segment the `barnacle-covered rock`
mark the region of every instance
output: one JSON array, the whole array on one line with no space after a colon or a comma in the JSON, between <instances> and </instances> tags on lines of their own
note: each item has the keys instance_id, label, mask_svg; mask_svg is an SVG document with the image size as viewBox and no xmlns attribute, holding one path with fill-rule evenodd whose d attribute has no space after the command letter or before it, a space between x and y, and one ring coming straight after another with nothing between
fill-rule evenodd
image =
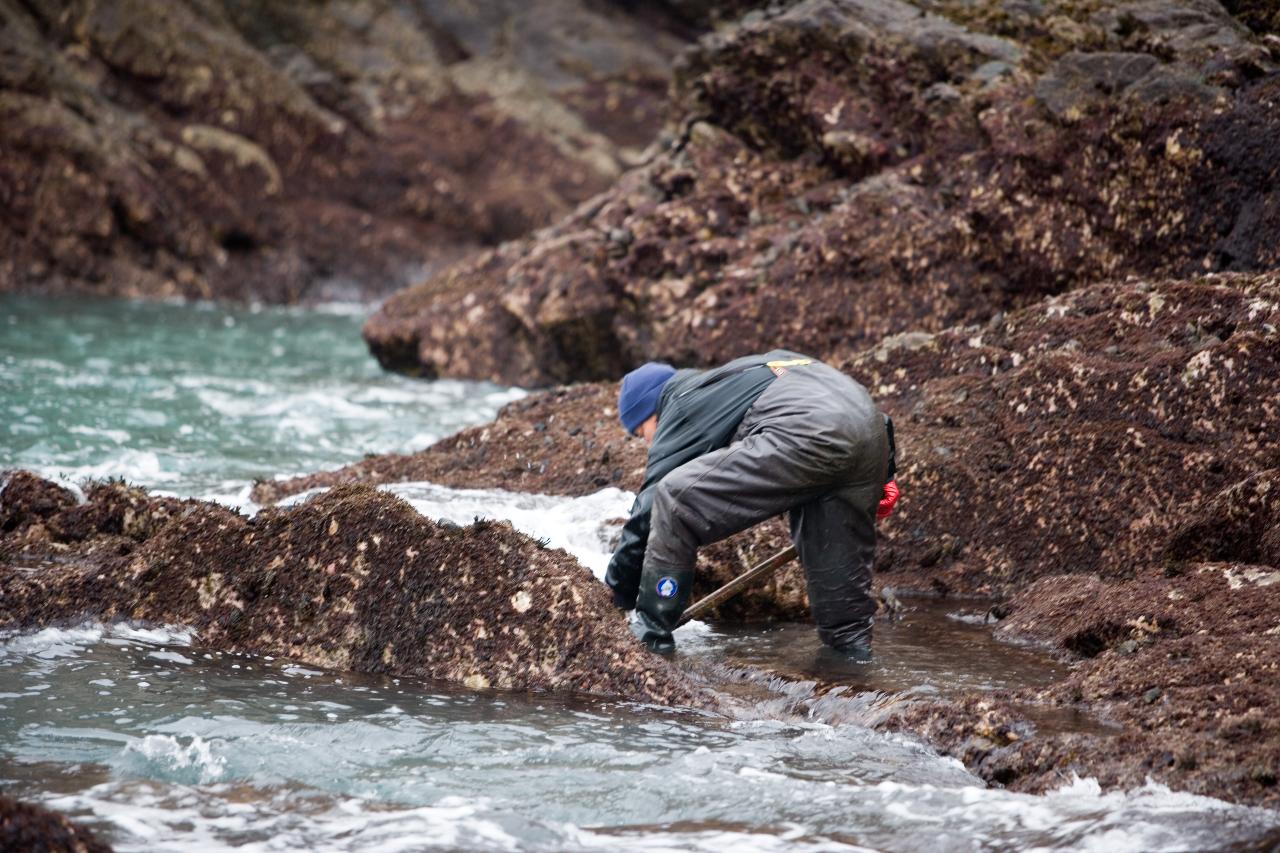
<instances>
[{"instance_id":1,"label":"barnacle-covered rock","mask_svg":"<svg viewBox=\"0 0 1280 853\"><path fill-rule=\"evenodd\" d=\"M225 650L278 655L327 667L441 680L476 688L579 691L666 704L698 704L707 701L680 671L637 644L604 587L562 550L548 549L505 524L479 523L464 528L435 524L399 499L363 485L342 486L294 508L265 510L251 519L210 503L151 498L120 483L91 488L88 501L0 539L0 628L26 628L78 619L133 620L190 626L199 644Z\"/></svg>"}]
</instances>

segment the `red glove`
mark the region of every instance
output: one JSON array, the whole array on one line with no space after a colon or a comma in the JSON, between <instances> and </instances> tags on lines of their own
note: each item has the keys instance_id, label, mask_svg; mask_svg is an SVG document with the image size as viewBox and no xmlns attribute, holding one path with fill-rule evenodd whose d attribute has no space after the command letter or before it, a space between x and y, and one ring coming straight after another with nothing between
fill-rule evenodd
<instances>
[{"instance_id":1,"label":"red glove","mask_svg":"<svg viewBox=\"0 0 1280 853\"><path fill-rule=\"evenodd\" d=\"M879 503L876 515L878 521L886 518L891 514L896 503L900 495L899 489L895 480L891 480L883 487L883 496Z\"/></svg>"}]
</instances>

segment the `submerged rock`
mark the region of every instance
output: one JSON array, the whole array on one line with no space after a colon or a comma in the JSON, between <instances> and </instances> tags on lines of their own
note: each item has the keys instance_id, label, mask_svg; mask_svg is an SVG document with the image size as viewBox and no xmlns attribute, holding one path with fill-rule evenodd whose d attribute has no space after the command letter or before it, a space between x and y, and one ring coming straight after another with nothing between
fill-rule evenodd
<instances>
[{"instance_id":1,"label":"submerged rock","mask_svg":"<svg viewBox=\"0 0 1280 853\"><path fill-rule=\"evenodd\" d=\"M638 645L601 584L564 552L546 548L504 524L480 523L464 528L436 524L415 512L407 503L367 486L343 486L292 509L266 509L251 520L214 504L154 498L117 482L90 487L88 500L0 538L0 594L5 602L0 628L21 629L86 619L131 620L189 626L201 645L230 651L271 654L333 668L442 680L477 688L581 691L665 704L705 704L705 699L681 672Z\"/></svg>"},{"instance_id":2,"label":"submerged rock","mask_svg":"<svg viewBox=\"0 0 1280 853\"><path fill-rule=\"evenodd\" d=\"M0 793L0 851L41 851L45 853L110 853L111 847L97 838L90 830L70 820L65 816L31 803L23 802Z\"/></svg>"},{"instance_id":3,"label":"submerged rock","mask_svg":"<svg viewBox=\"0 0 1280 853\"><path fill-rule=\"evenodd\" d=\"M1036 15L1010 3L808 0L758 14L709 37L683 58L676 80L676 121L656 156L553 227L456 265L393 297L366 323L365 336L381 363L392 369L531 385L615 377L646 358L703 366L781 344L823 357L845 356L892 333L944 330L1094 282L1134 275L1183 278L1215 270L1261 270L1277 266L1277 162L1267 148L1280 130L1274 105L1280 86L1269 51L1213 1L1149 0L1099 5L1047 0Z\"/></svg>"}]
</instances>

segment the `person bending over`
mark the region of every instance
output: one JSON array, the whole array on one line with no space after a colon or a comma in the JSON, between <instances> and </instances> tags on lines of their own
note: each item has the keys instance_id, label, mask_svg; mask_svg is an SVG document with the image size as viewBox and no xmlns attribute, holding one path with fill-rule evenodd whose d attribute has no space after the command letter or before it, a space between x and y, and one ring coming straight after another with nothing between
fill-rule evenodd
<instances>
[{"instance_id":1,"label":"person bending over","mask_svg":"<svg viewBox=\"0 0 1280 853\"><path fill-rule=\"evenodd\" d=\"M690 599L697 549L788 511L790 531L805 573L812 614L822 643L853 660L869 660L875 603L870 593L877 513L893 473L892 423L877 410L863 386L832 367L797 353L776 349L765 354L744 356L712 370L677 370L666 364L650 362L628 373L621 381L618 410L623 429L649 443L645 477L604 578L619 609L637 611L633 627L643 642L654 651L673 651L672 633ZM886 497L883 515L893 503Z\"/></svg>"}]
</instances>

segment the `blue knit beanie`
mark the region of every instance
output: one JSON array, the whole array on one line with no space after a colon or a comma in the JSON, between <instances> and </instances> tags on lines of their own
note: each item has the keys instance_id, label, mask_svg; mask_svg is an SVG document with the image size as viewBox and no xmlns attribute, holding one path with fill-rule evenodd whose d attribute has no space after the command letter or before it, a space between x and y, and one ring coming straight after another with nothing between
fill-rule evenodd
<instances>
[{"instance_id":1,"label":"blue knit beanie","mask_svg":"<svg viewBox=\"0 0 1280 853\"><path fill-rule=\"evenodd\" d=\"M633 433L637 427L655 413L663 386L676 372L672 366L663 363L649 362L626 374L621 381L618 403L619 419L628 433Z\"/></svg>"}]
</instances>

